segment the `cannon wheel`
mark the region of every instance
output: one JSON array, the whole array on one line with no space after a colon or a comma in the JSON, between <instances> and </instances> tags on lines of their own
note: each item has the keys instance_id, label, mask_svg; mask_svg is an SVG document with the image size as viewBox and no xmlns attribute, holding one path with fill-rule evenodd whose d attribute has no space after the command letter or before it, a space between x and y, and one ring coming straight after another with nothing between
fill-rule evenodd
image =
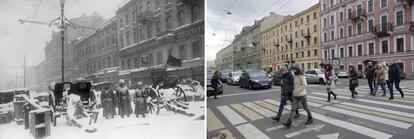
<instances>
[{"instance_id":1,"label":"cannon wheel","mask_svg":"<svg viewBox=\"0 0 414 139\"><path fill-rule=\"evenodd\" d=\"M187 102L187 98L185 93L183 89L181 87L177 86L175 88L176 92L175 96L177 97L177 100Z\"/></svg>"},{"instance_id":2,"label":"cannon wheel","mask_svg":"<svg viewBox=\"0 0 414 139\"><path fill-rule=\"evenodd\" d=\"M148 108L148 112L151 112L156 111L157 116L158 115L160 110L162 106L160 106L160 103L162 103L160 100L159 94L158 93L155 89L151 87L147 87L146 90L146 92L148 96L147 100Z\"/></svg>"}]
</instances>

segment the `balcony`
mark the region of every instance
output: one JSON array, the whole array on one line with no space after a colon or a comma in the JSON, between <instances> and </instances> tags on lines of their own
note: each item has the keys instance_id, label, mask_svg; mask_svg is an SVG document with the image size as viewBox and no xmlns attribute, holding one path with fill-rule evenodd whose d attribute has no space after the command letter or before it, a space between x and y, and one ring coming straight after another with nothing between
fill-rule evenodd
<instances>
[{"instance_id":1,"label":"balcony","mask_svg":"<svg viewBox=\"0 0 414 139\"><path fill-rule=\"evenodd\" d=\"M364 19L366 16L366 11L363 9L359 9L354 11L353 11L351 15L351 20L355 22L359 20L364 20Z\"/></svg>"},{"instance_id":2,"label":"balcony","mask_svg":"<svg viewBox=\"0 0 414 139\"><path fill-rule=\"evenodd\" d=\"M155 12L151 11L144 11L146 12L141 12L138 16L137 18L138 22L144 23L145 22L152 21L150 20L154 19L155 15Z\"/></svg>"},{"instance_id":3,"label":"balcony","mask_svg":"<svg viewBox=\"0 0 414 139\"><path fill-rule=\"evenodd\" d=\"M401 2L403 3L404 7L408 7L407 8L412 6L414 0L402 0Z\"/></svg>"},{"instance_id":4,"label":"balcony","mask_svg":"<svg viewBox=\"0 0 414 139\"><path fill-rule=\"evenodd\" d=\"M307 39L311 38L311 36L309 32L305 32L303 35L303 37Z\"/></svg>"},{"instance_id":5,"label":"balcony","mask_svg":"<svg viewBox=\"0 0 414 139\"><path fill-rule=\"evenodd\" d=\"M291 37L287 37L285 38L288 43L292 43L293 41Z\"/></svg>"},{"instance_id":6,"label":"balcony","mask_svg":"<svg viewBox=\"0 0 414 139\"><path fill-rule=\"evenodd\" d=\"M279 41L277 40L274 41L274 46L278 47L279 45L280 47Z\"/></svg>"},{"instance_id":7,"label":"balcony","mask_svg":"<svg viewBox=\"0 0 414 139\"><path fill-rule=\"evenodd\" d=\"M378 37L376 38L380 38L390 36L392 31L393 31L393 24L388 22L385 24L380 24L376 25L373 29L373 33Z\"/></svg>"},{"instance_id":8,"label":"balcony","mask_svg":"<svg viewBox=\"0 0 414 139\"><path fill-rule=\"evenodd\" d=\"M409 27L409 29L411 34L413 34L414 32L414 21L413 21L409 22L410 29Z\"/></svg>"}]
</instances>

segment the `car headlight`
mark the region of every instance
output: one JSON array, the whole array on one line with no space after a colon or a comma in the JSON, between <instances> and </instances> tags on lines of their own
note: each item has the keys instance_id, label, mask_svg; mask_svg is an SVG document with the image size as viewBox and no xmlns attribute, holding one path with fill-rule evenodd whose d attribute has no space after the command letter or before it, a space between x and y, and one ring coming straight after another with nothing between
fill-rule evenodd
<instances>
[{"instance_id":1,"label":"car headlight","mask_svg":"<svg viewBox=\"0 0 414 139\"><path fill-rule=\"evenodd\" d=\"M259 80L252 80L255 82L259 82Z\"/></svg>"},{"instance_id":2,"label":"car headlight","mask_svg":"<svg viewBox=\"0 0 414 139\"><path fill-rule=\"evenodd\" d=\"M269 81L272 81L272 78L270 78Z\"/></svg>"}]
</instances>

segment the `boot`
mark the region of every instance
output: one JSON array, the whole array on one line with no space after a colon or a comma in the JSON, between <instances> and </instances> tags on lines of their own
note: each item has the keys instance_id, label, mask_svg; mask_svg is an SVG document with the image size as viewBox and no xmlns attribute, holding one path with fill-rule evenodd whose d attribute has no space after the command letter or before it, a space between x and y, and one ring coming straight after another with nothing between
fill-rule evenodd
<instances>
[{"instance_id":1,"label":"boot","mask_svg":"<svg viewBox=\"0 0 414 139\"><path fill-rule=\"evenodd\" d=\"M296 113L294 117L294 119L296 119L300 117L300 114L298 113Z\"/></svg>"},{"instance_id":2,"label":"boot","mask_svg":"<svg viewBox=\"0 0 414 139\"><path fill-rule=\"evenodd\" d=\"M328 98L327 102L330 102L331 100L331 93L328 93Z\"/></svg>"},{"instance_id":3,"label":"boot","mask_svg":"<svg viewBox=\"0 0 414 139\"><path fill-rule=\"evenodd\" d=\"M271 119L277 121L275 122L279 122L280 118L279 118L275 116L273 117L271 117Z\"/></svg>"},{"instance_id":4,"label":"boot","mask_svg":"<svg viewBox=\"0 0 414 139\"><path fill-rule=\"evenodd\" d=\"M287 122L283 123L282 124L288 128L290 128L291 124L292 124L292 120L290 118Z\"/></svg>"},{"instance_id":5,"label":"boot","mask_svg":"<svg viewBox=\"0 0 414 139\"><path fill-rule=\"evenodd\" d=\"M401 91L400 93L402 98L404 98L404 93Z\"/></svg>"},{"instance_id":6,"label":"boot","mask_svg":"<svg viewBox=\"0 0 414 139\"><path fill-rule=\"evenodd\" d=\"M308 118L307 122L304 124L307 125L314 123L313 122L313 118L309 117L311 118Z\"/></svg>"},{"instance_id":7,"label":"boot","mask_svg":"<svg viewBox=\"0 0 414 139\"><path fill-rule=\"evenodd\" d=\"M335 100L336 100L336 96L338 96L333 92L332 91L329 93L333 93L331 94L333 95Z\"/></svg>"},{"instance_id":8,"label":"boot","mask_svg":"<svg viewBox=\"0 0 414 139\"><path fill-rule=\"evenodd\" d=\"M392 96L388 99L391 100L395 98Z\"/></svg>"}]
</instances>

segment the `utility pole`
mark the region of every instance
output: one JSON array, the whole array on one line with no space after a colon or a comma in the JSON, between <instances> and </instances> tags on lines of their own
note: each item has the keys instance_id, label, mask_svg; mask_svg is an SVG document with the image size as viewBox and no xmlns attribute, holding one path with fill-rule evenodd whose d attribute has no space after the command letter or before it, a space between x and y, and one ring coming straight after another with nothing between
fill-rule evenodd
<instances>
[{"instance_id":1,"label":"utility pole","mask_svg":"<svg viewBox=\"0 0 414 139\"><path fill-rule=\"evenodd\" d=\"M25 22L29 23L42 24L52 26L50 25L58 26L59 30L60 28L61 36L61 57L62 55L61 64L61 78L62 84L64 81L64 48L65 30L68 28L66 27L70 27L74 29L82 28L83 29L87 29L96 30L96 28L87 27L75 24L67 19L64 14L64 6L65 0L60 0L61 9L60 12L60 16L50 22L46 22L32 21L19 19L22 25Z\"/></svg>"}]
</instances>

